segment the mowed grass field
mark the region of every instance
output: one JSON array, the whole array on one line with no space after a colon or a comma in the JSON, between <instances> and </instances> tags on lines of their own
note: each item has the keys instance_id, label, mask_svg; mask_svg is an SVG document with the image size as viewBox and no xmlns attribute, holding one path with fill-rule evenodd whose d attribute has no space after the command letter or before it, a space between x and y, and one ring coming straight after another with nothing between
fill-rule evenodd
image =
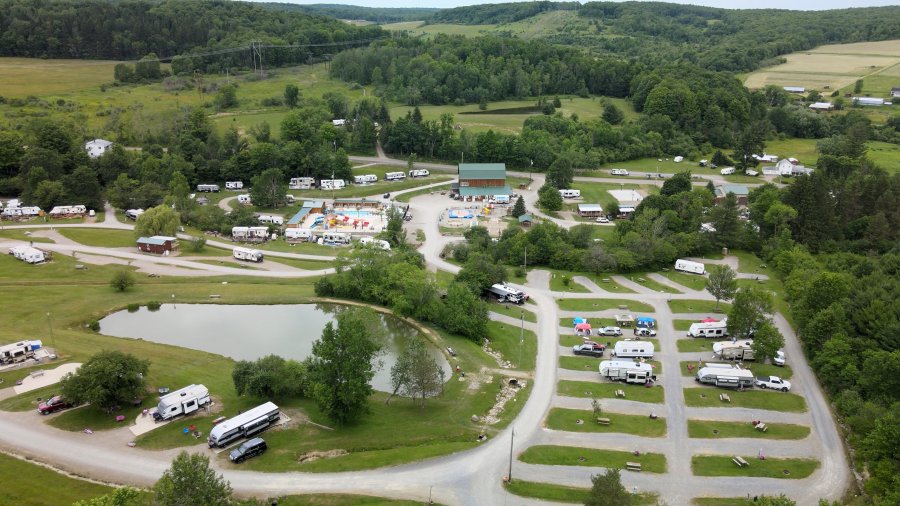
<instances>
[{"instance_id":1,"label":"mowed grass field","mask_svg":"<svg viewBox=\"0 0 900 506\"><path fill-rule=\"evenodd\" d=\"M113 81L113 70L115 65L121 62L100 60L75 60L2 57L0 61L0 95L9 98L23 98L29 96L43 97L49 95L61 95L74 93L87 88L96 87Z\"/></svg>"}]
</instances>

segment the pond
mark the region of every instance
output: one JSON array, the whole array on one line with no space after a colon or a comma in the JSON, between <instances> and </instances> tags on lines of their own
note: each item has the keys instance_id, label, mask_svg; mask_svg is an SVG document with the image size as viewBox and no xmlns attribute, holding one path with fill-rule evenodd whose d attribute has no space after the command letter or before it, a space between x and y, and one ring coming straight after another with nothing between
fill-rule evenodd
<instances>
[{"instance_id":1,"label":"pond","mask_svg":"<svg viewBox=\"0 0 900 506\"><path fill-rule=\"evenodd\" d=\"M105 335L128 338L138 338L148 341L205 351L229 357L236 360L254 360L272 354L291 359L301 360L311 355L313 342L319 339L326 324L335 321L335 313L348 306L335 304L257 305L182 304L163 304L157 311L150 311L145 306L134 312L124 310L112 314L100 320L100 332ZM418 330L394 316L373 313L385 337L381 343L382 352L376 359L376 372L371 385L379 391L391 391L390 371L400 352L410 339L424 339ZM443 355L436 347L429 345L428 349L445 371L445 379L451 378L451 369Z\"/></svg>"}]
</instances>

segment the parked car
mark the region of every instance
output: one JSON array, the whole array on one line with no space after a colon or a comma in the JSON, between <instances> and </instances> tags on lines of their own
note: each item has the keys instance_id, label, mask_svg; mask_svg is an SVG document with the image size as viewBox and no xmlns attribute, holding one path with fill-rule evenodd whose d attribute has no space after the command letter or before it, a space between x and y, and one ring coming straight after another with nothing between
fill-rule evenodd
<instances>
[{"instance_id":1,"label":"parked car","mask_svg":"<svg viewBox=\"0 0 900 506\"><path fill-rule=\"evenodd\" d=\"M619 327L611 326L603 327L597 330L597 335L608 336L621 336L622 332Z\"/></svg>"},{"instance_id":2,"label":"parked car","mask_svg":"<svg viewBox=\"0 0 900 506\"><path fill-rule=\"evenodd\" d=\"M785 364L785 355L783 351L781 350L776 351L776 355L773 359L773 363L778 366L784 366Z\"/></svg>"},{"instance_id":3,"label":"parked car","mask_svg":"<svg viewBox=\"0 0 900 506\"><path fill-rule=\"evenodd\" d=\"M756 378L756 386L765 389L770 388L779 390L783 392L788 392L791 388L791 383L776 376L762 376Z\"/></svg>"},{"instance_id":4,"label":"parked car","mask_svg":"<svg viewBox=\"0 0 900 506\"><path fill-rule=\"evenodd\" d=\"M587 342L582 344L573 346L573 353L576 355L585 355L597 357L603 357L605 350L606 346L595 343L589 343Z\"/></svg>"},{"instance_id":5,"label":"parked car","mask_svg":"<svg viewBox=\"0 0 900 506\"><path fill-rule=\"evenodd\" d=\"M596 220L597 223L609 223L610 221L607 217L603 216L599 217L597 217Z\"/></svg>"},{"instance_id":6,"label":"parked car","mask_svg":"<svg viewBox=\"0 0 900 506\"><path fill-rule=\"evenodd\" d=\"M45 415L70 408L74 405L64 400L61 396L57 395L50 398L44 402L40 403L38 407L38 412L43 415Z\"/></svg>"},{"instance_id":7,"label":"parked car","mask_svg":"<svg viewBox=\"0 0 900 506\"><path fill-rule=\"evenodd\" d=\"M653 337L657 335L657 334L656 330L647 328L637 328L634 333L636 336L647 337Z\"/></svg>"},{"instance_id":8,"label":"parked car","mask_svg":"<svg viewBox=\"0 0 900 506\"><path fill-rule=\"evenodd\" d=\"M260 455L266 451L267 445L264 439L260 438L253 438L243 443L238 447L229 453L229 459L235 463L239 463L249 458Z\"/></svg>"}]
</instances>

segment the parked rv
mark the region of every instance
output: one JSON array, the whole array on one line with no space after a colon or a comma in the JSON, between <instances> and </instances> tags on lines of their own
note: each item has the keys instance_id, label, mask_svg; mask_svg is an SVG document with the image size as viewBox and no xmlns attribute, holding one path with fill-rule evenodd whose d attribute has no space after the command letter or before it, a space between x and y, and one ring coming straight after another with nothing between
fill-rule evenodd
<instances>
[{"instance_id":1,"label":"parked rv","mask_svg":"<svg viewBox=\"0 0 900 506\"><path fill-rule=\"evenodd\" d=\"M351 235L347 233L337 232L324 232L319 239L319 244L327 244L334 245L349 244L351 241Z\"/></svg>"},{"instance_id":2,"label":"parked rv","mask_svg":"<svg viewBox=\"0 0 900 506\"><path fill-rule=\"evenodd\" d=\"M252 200L250 195L248 194L241 194L237 196L237 198L238 202L243 205L247 206L252 205Z\"/></svg>"},{"instance_id":3,"label":"parked rv","mask_svg":"<svg viewBox=\"0 0 900 506\"><path fill-rule=\"evenodd\" d=\"M258 242L267 240L269 237L268 227L262 226L255 227L232 227L232 239L235 241L245 241Z\"/></svg>"},{"instance_id":4,"label":"parked rv","mask_svg":"<svg viewBox=\"0 0 900 506\"><path fill-rule=\"evenodd\" d=\"M687 260L681 259L677 259L675 265L675 270L690 273L699 274L701 275L706 274L705 267L704 263L695 262Z\"/></svg>"},{"instance_id":5,"label":"parked rv","mask_svg":"<svg viewBox=\"0 0 900 506\"><path fill-rule=\"evenodd\" d=\"M258 263L263 261L264 256L263 252L255 249L251 249L240 247L235 247L233 250L233 257L239 260Z\"/></svg>"},{"instance_id":6,"label":"parked rv","mask_svg":"<svg viewBox=\"0 0 900 506\"><path fill-rule=\"evenodd\" d=\"M580 190L574 189L560 189L559 192L562 198L580 198L581 194Z\"/></svg>"},{"instance_id":7,"label":"parked rv","mask_svg":"<svg viewBox=\"0 0 900 506\"><path fill-rule=\"evenodd\" d=\"M312 234L309 229L287 228L284 235L286 240L290 242L303 241L308 241L312 239Z\"/></svg>"},{"instance_id":8,"label":"parked rv","mask_svg":"<svg viewBox=\"0 0 900 506\"><path fill-rule=\"evenodd\" d=\"M623 340L617 342L614 347L613 356L617 358L645 358L649 359L654 356L654 344L646 341L630 340Z\"/></svg>"},{"instance_id":9,"label":"parked rv","mask_svg":"<svg viewBox=\"0 0 900 506\"><path fill-rule=\"evenodd\" d=\"M521 291L507 285L498 283L491 286L488 291L496 297L499 302L511 302L517 304L523 304L529 297Z\"/></svg>"},{"instance_id":10,"label":"parked rv","mask_svg":"<svg viewBox=\"0 0 900 506\"><path fill-rule=\"evenodd\" d=\"M751 371L745 369L717 367L704 367L699 369L696 375L695 380L701 383L714 385L720 387L727 388L752 387L754 383L754 377Z\"/></svg>"},{"instance_id":11,"label":"parked rv","mask_svg":"<svg viewBox=\"0 0 900 506\"><path fill-rule=\"evenodd\" d=\"M377 182L377 176L374 174L369 174L365 175L360 175L354 176L354 184L366 184L373 183Z\"/></svg>"},{"instance_id":12,"label":"parked rv","mask_svg":"<svg viewBox=\"0 0 900 506\"><path fill-rule=\"evenodd\" d=\"M289 189L294 190L303 190L312 189L315 185L315 179L311 177L296 177L290 179L289 185Z\"/></svg>"},{"instance_id":13,"label":"parked rv","mask_svg":"<svg viewBox=\"0 0 900 506\"><path fill-rule=\"evenodd\" d=\"M239 463L249 458L260 455L266 451L267 445L265 441L261 438L254 438L243 443L237 448L233 450L229 453L229 459L235 463Z\"/></svg>"},{"instance_id":14,"label":"parked rv","mask_svg":"<svg viewBox=\"0 0 900 506\"><path fill-rule=\"evenodd\" d=\"M220 192L220 187L216 184L200 184L196 186L198 192Z\"/></svg>"},{"instance_id":15,"label":"parked rv","mask_svg":"<svg viewBox=\"0 0 900 506\"><path fill-rule=\"evenodd\" d=\"M363 237L359 240L359 244L363 246L368 245L373 245L383 250L390 250L391 248L389 241L374 238L366 236L367 237Z\"/></svg>"},{"instance_id":16,"label":"parked rv","mask_svg":"<svg viewBox=\"0 0 900 506\"><path fill-rule=\"evenodd\" d=\"M611 171L611 175L618 176L628 176L629 172L625 169L612 169Z\"/></svg>"},{"instance_id":17,"label":"parked rv","mask_svg":"<svg viewBox=\"0 0 900 506\"><path fill-rule=\"evenodd\" d=\"M422 177L426 177L430 175L429 171L425 169L413 169L415 170L410 170L408 174L410 178Z\"/></svg>"},{"instance_id":18,"label":"parked rv","mask_svg":"<svg viewBox=\"0 0 900 506\"><path fill-rule=\"evenodd\" d=\"M726 167L722 169L721 168L720 173L722 175L731 175L735 173L736 169L733 167Z\"/></svg>"},{"instance_id":19,"label":"parked rv","mask_svg":"<svg viewBox=\"0 0 900 506\"><path fill-rule=\"evenodd\" d=\"M243 182L241 181L226 181L225 185L226 189L234 190L243 188Z\"/></svg>"},{"instance_id":20,"label":"parked rv","mask_svg":"<svg viewBox=\"0 0 900 506\"><path fill-rule=\"evenodd\" d=\"M201 407L210 403L210 398L208 389L202 384L192 384L161 397L153 416L155 421L164 421L182 415L187 415L196 411Z\"/></svg>"},{"instance_id":21,"label":"parked rv","mask_svg":"<svg viewBox=\"0 0 900 506\"><path fill-rule=\"evenodd\" d=\"M282 216L270 215L259 215L258 218L259 222L265 224L284 225L284 219Z\"/></svg>"},{"instance_id":22,"label":"parked rv","mask_svg":"<svg viewBox=\"0 0 900 506\"><path fill-rule=\"evenodd\" d=\"M21 362L33 357L36 351L42 347L42 342L39 340L28 340L0 346L0 364L8 364Z\"/></svg>"},{"instance_id":23,"label":"parked rv","mask_svg":"<svg viewBox=\"0 0 900 506\"><path fill-rule=\"evenodd\" d=\"M727 328L727 317L720 321L706 322L700 322L692 324L689 328L688 337L724 337L728 335Z\"/></svg>"},{"instance_id":24,"label":"parked rv","mask_svg":"<svg viewBox=\"0 0 900 506\"><path fill-rule=\"evenodd\" d=\"M129 209L125 211L125 217L132 220L136 220L140 215L144 213L143 209L137 208L139 209Z\"/></svg>"},{"instance_id":25,"label":"parked rv","mask_svg":"<svg viewBox=\"0 0 900 506\"><path fill-rule=\"evenodd\" d=\"M343 188L346 186L346 182L341 179L324 179L319 181L319 185L320 189L325 190L334 190Z\"/></svg>"},{"instance_id":26,"label":"parked rv","mask_svg":"<svg viewBox=\"0 0 900 506\"><path fill-rule=\"evenodd\" d=\"M599 369L600 375L611 380L618 381L624 381L627 383L644 384L650 381L655 381L656 377L650 364L636 362L628 360L606 360L600 362Z\"/></svg>"},{"instance_id":27,"label":"parked rv","mask_svg":"<svg viewBox=\"0 0 900 506\"><path fill-rule=\"evenodd\" d=\"M406 173L402 172L387 172L384 177L386 181L393 181L402 180L406 178Z\"/></svg>"},{"instance_id":28,"label":"parked rv","mask_svg":"<svg viewBox=\"0 0 900 506\"><path fill-rule=\"evenodd\" d=\"M208 442L208 447L224 447L238 439L248 437L263 431L280 419L280 412L278 406L271 402L263 404L216 425L209 433Z\"/></svg>"},{"instance_id":29,"label":"parked rv","mask_svg":"<svg viewBox=\"0 0 900 506\"><path fill-rule=\"evenodd\" d=\"M48 214L53 217L78 216L86 214L87 212L86 206L82 205L70 205L66 206L56 206L52 208Z\"/></svg>"},{"instance_id":30,"label":"parked rv","mask_svg":"<svg viewBox=\"0 0 900 506\"><path fill-rule=\"evenodd\" d=\"M30 264L35 264L43 262L48 258L44 251L38 249L27 245L21 245L10 248L9 253L17 259Z\"/></svg>"},{"instance_id":31,"label":"parked rv","mask_svg":"<svg viewBox=\"0 0 900 506\"><path fill-rule=\"evenodd\" d=\"M754 360L755 353L752 348L753 340L740 340L735 342L725 341L713 343L713 351L714 355L721 359L728 360Z\"/></svg>"}]
</instances>

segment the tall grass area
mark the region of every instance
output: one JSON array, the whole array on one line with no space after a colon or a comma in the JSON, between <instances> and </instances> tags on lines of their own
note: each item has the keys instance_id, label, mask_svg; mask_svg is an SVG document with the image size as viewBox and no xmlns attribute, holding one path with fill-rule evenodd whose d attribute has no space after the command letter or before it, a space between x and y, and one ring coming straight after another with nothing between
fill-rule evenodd
<instances>
[{"instance_id":1,"label":"tall grass area","mask_svg":"<svg viewBox=\"0 0 900 506\"><path fill-rule=\"evenodd\" d=\"M0 453L0 475L4 476L3 485L0 489L0 503L4 504L22 506L48 506L65 505L103 495L113 491L112 487L70 477L33 463Z\"/></svg>"}]
</instances>

